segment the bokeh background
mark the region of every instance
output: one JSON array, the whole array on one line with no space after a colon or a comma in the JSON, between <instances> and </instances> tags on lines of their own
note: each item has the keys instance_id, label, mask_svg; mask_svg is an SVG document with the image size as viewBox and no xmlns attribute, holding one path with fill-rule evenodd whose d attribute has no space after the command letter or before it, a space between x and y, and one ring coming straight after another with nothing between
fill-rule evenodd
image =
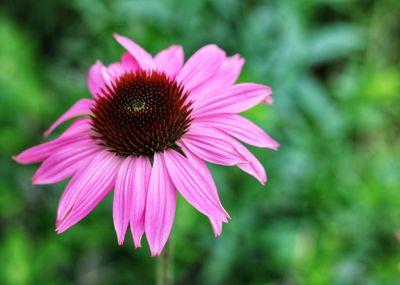
<instances>
[{"instance_id":1,"label":"bokeh background","mask_svg":"<svg viewBox=\"0 0 400 285\"><path fill-rule=\"evenodd\" d=\"M174 43L183 45L187 57L206 43L217 43L230 54L240 53L247 61L239 81L259 82L273 87L275 103L271 106L259 106L245 113L282 144L280 151L252 149L268 171L269 181L264 188L253 178L234 168L212 167L222 201L232 217L231 223L225 225L222 236L215 240L207 219L180 198L173 230L175 284L264 284L268 285L361 284L400 284L400 96L400 2L396 0L274 0L268 1L212 0L183 1L173 0L108 1L82 0L2 0L0 7L0 285L46 284L155 284L156 259L151 257L145 240L142 249L134 250L130 237L122 248L117 245L112 222L112 194L84 220L60 236L55 233L54 224L58 200L66 183L48 186L32 186L30 180L37 166L22 166L12 161L11 156L30 146L43 142L42 132L77 99L90 96L86 86L87 71L97 58L108 64L118 59L123 50L112 38L113 31L128 36L153 53Z\"/></svg>"}]
</instances>

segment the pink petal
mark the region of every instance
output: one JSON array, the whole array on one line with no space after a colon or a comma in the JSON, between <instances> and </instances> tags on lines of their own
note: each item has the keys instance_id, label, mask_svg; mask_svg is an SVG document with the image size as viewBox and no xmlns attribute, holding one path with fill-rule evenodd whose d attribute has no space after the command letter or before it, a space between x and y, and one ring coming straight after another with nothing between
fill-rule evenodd
<instances>
[{"instance_id":1,"label":"pink petal","mask_svg":"<svg viewBox=\"0 0 400 285\"><path fill-rule=\"evenodd\" d=\"M221 235L222 231L222 221L219 220L211 217L209 219L213 230L214 232L215 237L217 237Z\"/></svg>"},{"instance_id":2,"label":"pink petal","mask_svg":"<svg viewBox=\"0 0 400 285\"><path fill-rule=\"evenodd\" d=\"M256 178L263 186L267 182L267 178L265 170L263 166L262 165L252 153L245 147L240 143L234 140L236 142L236 146L235 146L242 155L243 155L244 159L248 161L248 163L241 163L237 165L242 170Z\"/></svg>"},{"instance_id":3,"label":"pink petal","mask_svg":"<svg viewBox=\"0 0 400 285\"><path fill-rule=\"evenodd\" d=\"M103 78L105 83L104 88L104 89L100 90L100 94L98 95L102 96L103 95L103 91L107 86L112 86L113 78L111 73L110 75L108 68L104 66L101 69L101 75Z\"/></svg>"},{"instance_id":4,"label":"pink petal","mask_svg":"<svg viewBox=\"0 0 400 285\"><path fill-rule=\"evenodd\" d=\"M94 158L90 164L86 167L81 169L76 173L67 186L60 200L57 214L56 231L60 234L78 222L90 213L97 205L111 190L115 183L116 176L121 162L121 159L106 151L100 151Z\"/></svg>"},{"instance_id":5,"label":"pink petal","mask_svg":"<svg viewBox=\"0 0 400 285\"><path fill-rule=\"evenodd\" d=\"M56 183L65 179L71 176L79 169L91 161L95 152L99 150L93 141L88 139L85 139L69 145L54 153L44 161L33 177L33 184L47 184Z\"/></svg>"},{"instance_id":6,"label":"pink petal","mask_svg":"<svg viewBox=\"0 0 400 285\"><path fill-rule=\"evenodd\" d=\"M196 155L207 161L218 164L224 164L222 163L218 163L217 160L210 160L221 154L223 150L216 151L216 148L211 145L207 148L203 147L200 153L198 149L199 141L202 141L203 144L207 144L213 140L219 142L219 144L224 145L234 151L230 154L226 154L228 156L233 154L238 162L236 164L239 168L253 176L263 184L266 182L266 175L263 167L250 151L240 143L230 136L215 128L196 128L196 125L191 125L192 128L182 141L182 143ZM192 133L196 133L197 139L196 144L193 144L193 137Z\"/></svg>"},{"instance_id":7,"label":"pink petal","mask_svg":"<svg viewBox=\"0 0 400 285\"><path fill-rule=\"evenodd\" d=\"M151 55L141 47L137 44L128 38L114 33L114 37L118 43L122 46L132 55L143 70L151 70L155 67L153 59Z\"/></svg>"},{"instance_id":8,"label":"pink petal","mask_svg":"<svg viewBox=\"0 0 400 285\"><path fill-rule=\"evenodd\" d=\"M182 47L177 45L173 45L166 49L161 51L155 56L154 60L156 67L157 65L157 70L162 71L172 78L173 77L180 71L183 65L184 59L184 53Z\"/></svg>"},{"instance_id":9,"label":"pink petal","mask_svg":"<svg viewBox=\"0 0 400 285\"><path fill-rule=\"evenodd\" d=\"M214 199L220 200L219 199L219 198L217 190L215 185L214 180L208 167L204 160L197 156L190 150L184 145L180 142L178 143L182 150L183 150L186 157L191 164L196 168L199 173L199 175L202 175L208 182L211 187L206 190L210 190L210 194L213 195Z\"/></svg>"},{"instance_id":10,"label":"pink petal","mask_svg":"<svg viewBox=\"0 0 400 285\"><path fill-rule=\"evenodd\" d=\"M219 114L216 115L201 117L193 121L192 125L198 124L203 125L203 128L214 127L246 143L254 146L261 147L270 148L276 150L279 148L279 144L274 140L260 128L249 120L242 117L242 116L235 114Z\"/></svg>"},{"instance_id":11,"label":"pink petal","mask_svg":"<svg viewBox=\"0 0 400 285\"><path fill-rule=\"evenodd\" d=\"M104 66L101 62L101 61L97 60L95 64L91 66L89 70L88 77L88 87L91 93L94 98L97 98L101 96L101 89L105 87L105 82L101 71Z\"/></svg>"},{"instance_id":12,"label":"pink petal","mask_svg":"<svg viewBox=\"0 0 400 285\"><path fill-rule=\"evenodd\" d=\"M121 165L117 176L114 194L113 214L114 224L118 239L118 244L123 244L124 239L129 222L131 222L131 227L133 226L136 228L132 229L132 233L136 247L140 247L140 239L144 232L144 219L143 219L148 183L150 177L151 167L149 160L143 157L136 158L132 157L127 157Z\"/></svg>"},{"instance_id":13,"label":"pink petal","mask_svg":"<svg viewBox=\"0 0 400 285\"><path fill-rule=\"evenodd\" d=\"M60 138L64 138L74 136L81 134L88 134L89 131L91 127L91 119L89 118L81 118L77 119L69 126L65 132L60 135Z\"/></svg>"},{"instance_id":14,"label":"pink petal","mask_svg":"<svg viewBox=\"0 0 400 285\"><path fill-rule=\"evenodd\" d=\"M193 116L202 116L221 113L240 113L253 107L269 97L271 93L271 89L268 87L263 85L251 83L241 83L221 91L213 96L194 104Z\"/></svg>"},{"instance_id":15,"label":"pink petal","mask_svg":"<svg viewBox=\"0 0 400 285\"><path fill-rule=\"evenodd\" d=\"M170 177L175 186L181 195L194 207L200 212L208 216L221 220L227 221L225 211L222 206L218 196L210 194L213 190L214 184L211 177L211 181L205 178L200 171L196 169L196 166L192 164L189 160L179 153L173 150L166 150L164 153L165 161Z\"/></svg>"},{"instance_id":16,"label":"pink petal","mask_svg":"<svg viewBox=\"0 0 400 285\"><path fill-rule=\"evenodd\" d=\"M187 158L197 169L200 174L206 179L207 179L212 186L209 190L211 190L209 193L215 197L215 199L219 199L217 190L213 179L209 169L205 162L194 154L187 148L182 144L180 144L180 146L183 150ZM209 217L210 222L212 226L215 236L219 236L221 234L222 230L222 222L228 223L225 219L221 220L213 218L214 217ZM227 217L230 219L229 215L227 214L225 210L224 210Z\"/></svg>"},{"instance_id":17,"label":"pink petal","mask_svg":"<svg viewBox=\"0 0 400 285\"><path fill-rule=\"evenodd\" d=\"M46 137L50 135L53 130L62 123L66 121L75 117L83 115L87 115L91 113L91 110L90 110L94 103L94 101L90 99L81 99L78 101L68 110L58 119L51 126L44 134Z\"/></svg>"},{"instance_id":18,"label":"pink petal","mask_svg":"<svg viewBox=\"0 0 400 285\"><path fill-rule=\"evenodd\" d=\"M57 151L65 147L74 143L87 137L87 134L78 134L80 135L66 136L62 136L58 138L53 140L30 148L24 151L18 155L12 158L19 163L24 164L29 164L43 161L44 160Z\"/></svg>"},{"instance_id":19,"label":"pink petal","mask_svg":"<svg viewBox=\"0 0 400 285\"><path fill-rule=\"evenodd\" d=\"M183 84L185 88L193 92L195 89L206 85L207 82L213 78L213 77L218 71L225 58L225 52L215 45L207 45L202 48L195 53L190 57L177 76L177 80Z\"/></svg>"},{"instance_id":20,"label":"pink petal","mask_svg":"<svg viewBox=\"0 0 400 285\"><path fill-rule=\"evenodd\" d=\"M126 232L129 222L132 209L132 201L133 183L132 174L134 166L135 161L135 157L126 157L122 163L118 172L115 185L113 205L113 216L114 226L117 234L118 244L121 245L123 244Z\"/></svg>"},{"instance_id":21,"label":"pink petal","mask_svg":"<svg viewBox=\"0 0 400 285\"><path fill-rule=\"evenodd\" d=\"M239 76L242 69L245 60L238 55L234 55L234 56L226 58L216 74L199 90L191 93L191 98L196 101L207 99L209 97L215 96L215 93L227 88L231 86L235 83Z\"/></svg>"},{"instance_id":22,"label":"pink petal","mask_svg":"<svg viewBox=\"0 0 400 285\"><path fill-rule=\"evenodd\" d=\"M148 158L141 156L136 159L134 176L137 178L132 182L134 183L133 192L133 210L131 213L130 223L131 231L135 247L137 248L141 246L141 238L145 231L145 221L144 223L146 201L147 193L149 185L150 177L152 169L151 164Z\"/></svg>"},{"instance_id":23,"label":"pink petal","mask_svg":"<svg viewBox=\"0 0 400 285\"><path fill-rule=\"evenodd\" d=\"M145 230L147 239L150 247L151 253L154 256L160 254L169 236L172 226L174 218L176 205L176 191L166 169L164 159L162 154L156 153L154 156L153 166L149 184L146 206L145 221Z\"/></svg>"},{"instance_id":24,"label":"pink petal","mask_svg":"<svg viewBox=\"0 0 400 285\"><path fill-rule=\"evenodd\" d=\"M269 105L273 104L273 98L270 96L266 97L262 102L262 103L269 104Z\"/></svg>"},{"instance_id":25,"label":"pink petal","mask_svg":"<svg viewBox=\"0 0 400 285\"><path fill-rule=\"evenodd\" d=\"M230 166L238 164L244 162L242 155L237 151L237 149L219 137L215 137L215 132L214 133L210 132L210 128L206 129L196 130L192 127L182 140L182 144L186 146L189 149L197 156L204 160L217 164ZM216 133L218 136L221 133ZM225 136L227 135L221 134Z\"/></svg>"},{"instance_id":26,"label":"pink petal","mask_svg":"<svg viewBox=\"0 0 400 285\"><path fill-rule=\"evenodd\" d=\"M140 67L138 63L134 57L128 52L126 53L124 53L121 58L121 63L123 67L126 71L133 72L140 68Z\"/></svg>"},{"instance_id":27,"label":"pink petal","mask_svg":"<svg viewBox=\"0 0 400 285\"><path fill-rule=\"evenodd\" d=\"M110 64L108 67L108 72L111 76L114 79L118 78L126 72L122 64L118 62L117 62Z\"/></svg>"}]
</instances>

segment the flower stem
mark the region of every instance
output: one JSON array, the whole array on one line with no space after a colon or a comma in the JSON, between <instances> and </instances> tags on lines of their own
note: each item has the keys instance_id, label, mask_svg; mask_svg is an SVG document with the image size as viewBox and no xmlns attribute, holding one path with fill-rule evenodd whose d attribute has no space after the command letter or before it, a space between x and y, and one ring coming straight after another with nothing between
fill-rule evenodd
<instances>
[{"instance_id":1,"label":"flower stem","mask_svg":"<svg viewBox=\"0 0 400 285\"><path fill-rule=\"evenodd\" d=\"M158 264L157 281L157 285L172 285L173 283L173 277L172 270L173 272L172 263L172 244L171 240L169 241L168 241L163 250L161 254L158 258Z\"/></svg>"}]
</instances>

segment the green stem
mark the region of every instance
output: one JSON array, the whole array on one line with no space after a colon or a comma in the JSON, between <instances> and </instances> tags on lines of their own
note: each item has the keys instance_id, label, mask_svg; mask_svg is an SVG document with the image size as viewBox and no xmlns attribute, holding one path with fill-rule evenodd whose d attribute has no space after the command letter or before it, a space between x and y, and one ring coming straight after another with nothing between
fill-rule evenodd
<instances>
[{"instance_id":1,"label":"green stem","mask_svg":"<svg viewBox=\"0 0 400 285\"><path fill-rule=\"evenodd\" d=\"M164 248L162 253L161 254L158 258L158 264L157 281L157 285L172 285L173 283L173 276L172 271L173 273L172 262L172 242L168 241Z\"/></svg>"}]
</instances>

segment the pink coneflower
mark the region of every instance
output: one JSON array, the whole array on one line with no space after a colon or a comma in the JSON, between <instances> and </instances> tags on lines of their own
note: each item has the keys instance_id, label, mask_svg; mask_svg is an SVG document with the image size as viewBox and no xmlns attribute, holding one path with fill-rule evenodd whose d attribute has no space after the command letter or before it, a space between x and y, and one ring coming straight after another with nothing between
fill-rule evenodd
<instances>
[{"instance_id":1,"label":"pink coneflower","mask_svg":"<svg viewBox=\"0 0 400 285\"><path fill-rule=\"evenodd\" d=\"M259 84L249 83L234 84L240 73L244 61L238 54L228 58L224 51L215 45L207 45L191 56L185 64L182 47L174 45L160 52L154 57L128 38L115 34L115 38L127 51L118 62L113 63L106 67L99 60L90 68L88 76L88 87L94 99L80 99L45 132L46 137L59 125L65 121L78 117L64 133L54 140L32 147L15 157L16 161L23 164L42 162L33 179L33 184L49 184L58 182L72 176L59 202L55 231L62 233L88 215L109 192L114 188L113 217L118 243L122 245L129 223L135 247L140 247L141 236L145 233L153 256L160 254L169 236L174 219L177 193L181 195L196 209L208 217L216 236L220 235L223 223L228 222L229 216L222 206L211 174L205 162L238 167L258 179L263 184L267 181L263 166L238 140L257 147L277 149L280 145L253 123L238 114L262 102L272 104L271 88Z\"/></svg>"}]
</instances>

